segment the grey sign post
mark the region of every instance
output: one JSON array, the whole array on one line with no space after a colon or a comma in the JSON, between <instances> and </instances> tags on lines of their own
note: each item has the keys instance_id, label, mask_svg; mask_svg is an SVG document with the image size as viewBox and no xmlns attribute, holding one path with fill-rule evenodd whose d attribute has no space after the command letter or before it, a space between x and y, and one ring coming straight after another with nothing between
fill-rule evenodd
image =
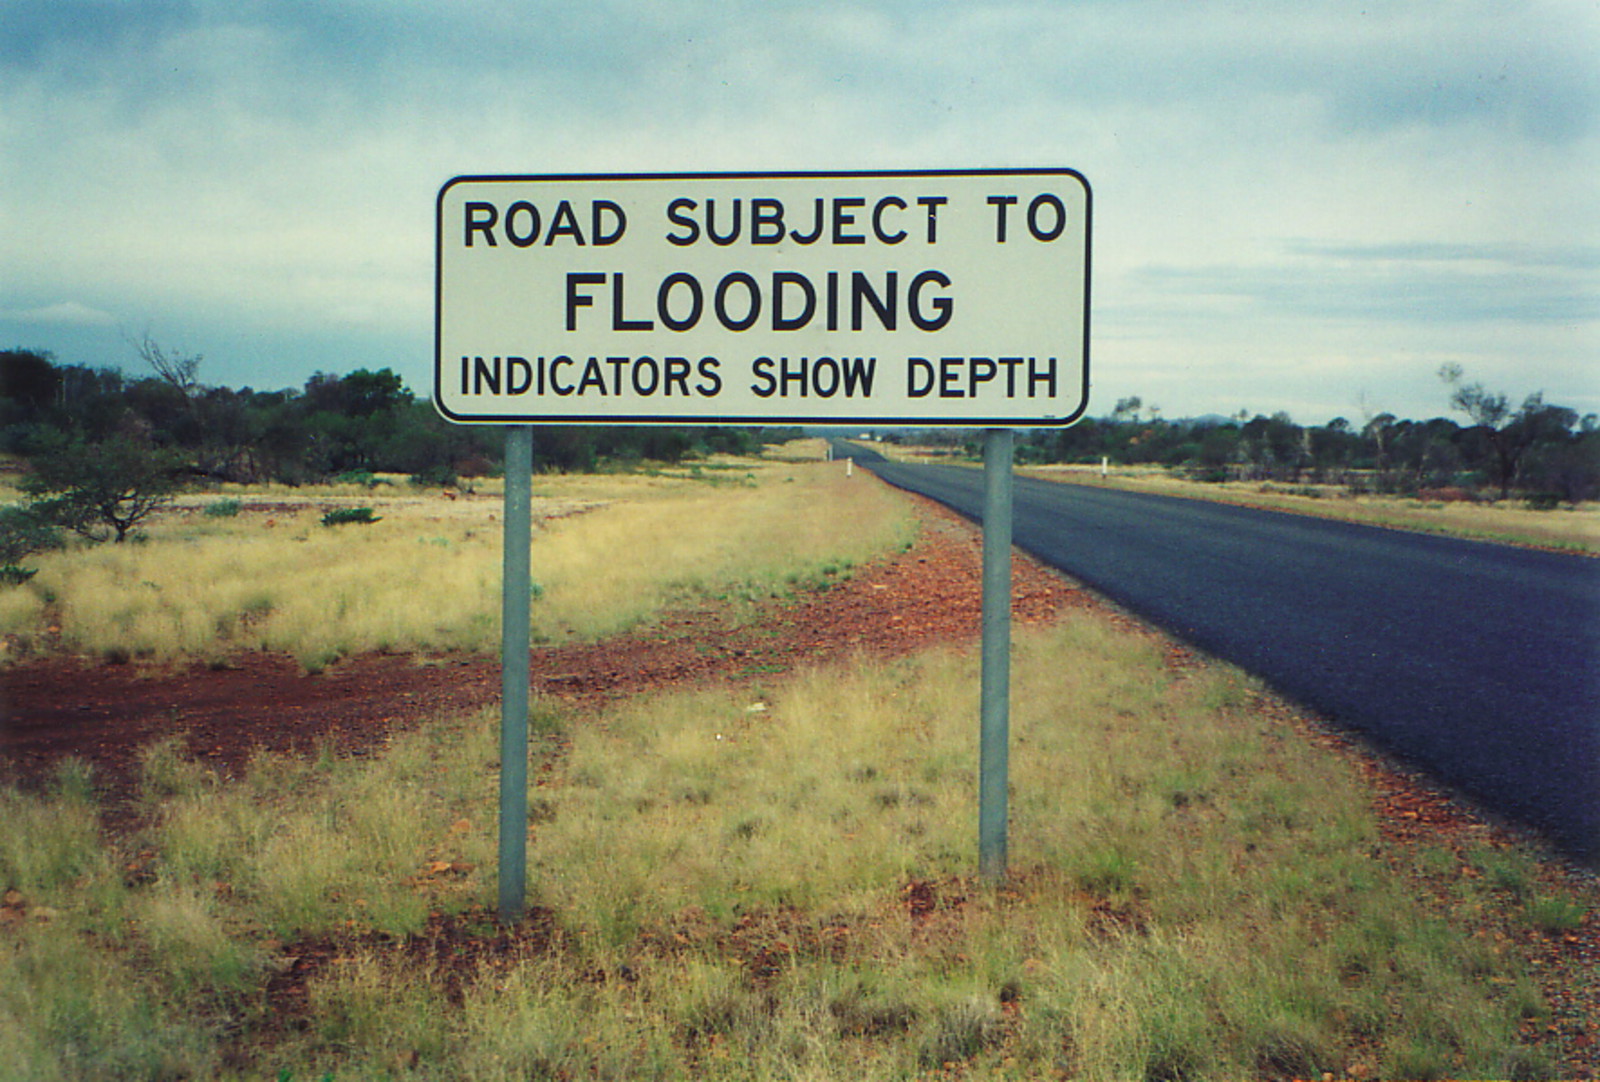
<instances>
[{"instance_id":1,"label":"grey sign post","mask_svg":"<svg viewBox=\"0 0 1600 1082\"><path fill-rule=\"evenodd\" d=\"M502 636L502 702L500 748L498 917L505 923L520 920L524 911L526 887L528 721L530 692L531 512L532 428L523 424L506 428L503 542Z\"/></svg>"},{"instance_id":2,"label":"grey sign post","mask_svg":"<svg viewBox=\"0 0 1600 1082\"><path fill-rule=\"evenodd\" d=\"M1068 168L683 174L465 176L446 182L436 202L434 403L454 423L507 425L499 912L508 921L521 915L525 890L531 424L936 426L984 428L990 508L986 512L980 859L984 876L999 878L1005 869L1011 429L1072 424L1088 406L1090 188L1082 175Z\"/></svg>"},{"instance_id":3,"label":"grey sign post","mask_svg":"<svg viewBox=\"0 0 1600 1082\"><path fill-rule=\"evenodd\" d=\"M1013 434L1008 428L987 431L984 447L985 493L983 507L979 793L979 868L982 878L994 882L1004 878L1007 866L1008 828L1011 573Z\"/></svg>"}]
</instances>

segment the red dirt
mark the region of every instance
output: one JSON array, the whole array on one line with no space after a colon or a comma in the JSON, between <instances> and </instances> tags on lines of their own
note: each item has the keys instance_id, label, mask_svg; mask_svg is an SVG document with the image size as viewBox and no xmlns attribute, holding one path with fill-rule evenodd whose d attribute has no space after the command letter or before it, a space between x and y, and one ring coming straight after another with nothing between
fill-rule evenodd
<instances>
[{"instance_id":1,"label":"red dirt","mask_svg":"<svg viewBox=\"0 0 1600 1082\"><path fill-rule=\"evenodd\" d=\"M138 752L152 740L178 734L194 757L224 777L238 776L256 749L370 755L395 731L444 714L488 706L499 700L499 661L481 654L437 657L378 655L351 658L312 676L285 657L243 653L223 667L157 671L56 658L30 661L0 671L0 774L30 788L48 777L56 762L70 754L91 762L105 797L107 828L117 835L131 828ZM924 529L915 548L796 601L773 604L756 619L732 626L714 610L674 613L646 629L599 643L539 647L532 654L533 687L549 696L586 705L666 686L762 676L858 652L893 655L938 643L977 643L981 541L974 527L936 504L918 501ZM1568 1077L1600 1079L1600 891L1592 874L1547 861L1540 866L1539 885L1583 899L1592 907L1576 930L1559 934L1537 932L1507 913L1488 918L1481 932L1522 953L1551 1006L1551 1015L1530 1025L1524 1038L1558 1057ZM1510 844L1510 835L1427 783L1372 756L1351 740L1266 697L1261 709L1354 761L1370 783L1374 805L1397 854L1437 845L1461 856L1467 848ZM1013 620L1020 625L1049 621L1068 607L1095 608L1130 627L1141 626L1020 553L1014 559ZM1455 871L1428 876L1409 868L1421 897L1448 889L1447 876L1474 874L1464 858ZM935 885L913 883L905 901L914 917L934 911ZM291 965L276 992L291 999L304 983ZM1168 661L1179 668L1196 662L1186 647L1168 642ZM455 936L460 930L445 920L438 935ZM301 964L315 969L314 950Z\"/></svg>"},{"instance_id":2,"label":"red dirt","mask_svg":"<svg viewBox=\"0 0 1600 1082\"><path fill-rule=\"evenodd\" d=\"M0 767L27 786L39 782L64 755L85 758L114 799L128 794L141 748L157 738L181 734L190 754L225 778L238 775L256 749L367 755L394 730L442 715L497 703L501 684L498 658L482 655L363 655L345 660L316 675L307 675L287 656L243 652L219 666L164 671L62 658L31 661L0 671ZM670 613L646 629L600 642L536 647L530 656L533 689L558 699L593 702L664 686L777 672L855 652L902 654L933 643L975 639L979 627L981 540L972 528L945 510L927 504L923 534L915 551L872 566L798 601L773 605L759 619L733 624L712 609ZM1091 604L1089 597L1027 558L1017 557L1013 577L1014 621L1023 624L1047 621L1064 607Z\"/></svg>"}]
</instances>

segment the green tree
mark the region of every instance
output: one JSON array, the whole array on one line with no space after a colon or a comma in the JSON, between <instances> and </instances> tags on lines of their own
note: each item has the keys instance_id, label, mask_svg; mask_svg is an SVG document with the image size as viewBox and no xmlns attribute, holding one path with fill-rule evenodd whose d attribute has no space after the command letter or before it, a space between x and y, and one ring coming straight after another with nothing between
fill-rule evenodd
<instances>
[{"instance_id":1,"label":"green tree","mask_svg":"<svg viewBox=\"0 0 1600 1082\"><path fill-rule=\"evenodd\" d=\"M59 531L50 523L39 516L32 507L11 505L0 507L0 585L15 585L27 580L34 572L19 566L22 560L35 553L60 547Z\"/></svg>"},{"instance_id":2,"label":"green tree","mask_svg":"<svg viewBox=\"0 0 1600 1082\"><path fill-rule=\"evenodd\" d=\"M14 349L0 352L0 399L8 399L20 418L29 419L54 404L61 391L62 375L53 363L51 353L36 350Z\"/></svg>"},{"instance_id":3,"label":"green tree","mask_svg":"<svg viewBox=\"0 0 1600 1082\"><path fill-rule=\"evenodd\" d=\"M34 500L30 508L40 518L94 541L124 541L131 530L187 486L188 473L183 455L128 436L119 436L96 444L79 440L63 444L32 459L31 472L21 486Z\"/></svg>"},{"instance_id":4,"label":"green tree","mask_svg":"<svg viewBox=\"0 0 1600 1082\"><path fill-rule=\"evenodd\" d=\"M1229 469L1238 457L1241 435L1239 427L1232 424L1209 426L1201 437L1195 461L1198 468L1197 476L1204 480L1219 482L1228 480L1230 476Z\"/></svg>"},{"instance_id":5,"label":"green tree","mask_svg":"<svg viewBox=\"0 0 1600 1082\"><path fill-rule=\"evenodd\" d=\"M1336 417L1324 426L1310 430L1308 434L1311 444L1312 465L1319 480L1346 478L1352 463L1360 448L1360 438L1349 421L1342 417Z\"/></svg>"},{"instance_id":6,"label":"green tree","mask_svg":"<svg viewBox=\"0 0 1600 1082\"><path fill-rule=\"evenodd\" d=\"M1524 467L1524 476L1538 491L1555 495L1570 503L1600 498L1600 419L1591 414L1585 417L1577 434L1562 442L1548 444L1530 453Z\"/></svg>"},{"instance_id":7,"label":"green tree","mask_svg":"<svg viewBox=\"0 0 1600 1082\"><path fill-rule=\"evenodd\" d=\"M375 372L367 369L357 369L341 379L341 389L344 402L344 412L356 416L366 416L399 408L412 402L412 394L405 386L401 376L386 367Z\"/></svg>"},{"instance_id":8,"label":"green tree","mask_svg":"<svg viewBox=\"0 0 1600 1082\"><path fill-rule=\"evenodd\" d=\"M1462 366L1453 363L1441 366L1438 374L1452 389L1451 404L1470 418L1481 430L1492 449L1495 479L1499 486L1501 499L1508 498L1524 457L1536 445L1565 443L1578 419L1575 410L1545 404L1542 391L1529 395L1520 407L1513 409L1506 394L1489 392L1481 383L1465 384Z\"/></svg>"},{"instance_id":9,"label":"green tree","mask_svg":"<svg viewBox=\"0 0 1600 1082\"><path fill-rule=\"evenodd\" d=\"M424 472L396 460L418 449L414 433L408 432L408 413L415 413L413 397L400 376L386 367L375 372L363 368L342 377L318 371L308 380L299 401L305 435L304 462L311 475L332 476L359 471L374 472L398 469L412 473ZM431 416L426 422L436 430L443 430L443 421Z\"/></svg>"},{"instance_id":10,"label":"green tree","mask_svg":"<svg viewBox=\"0 0 1600 1082\"><path fill-rule=\"evenodd\" d=\"M0 450L11 453L25 453L51 429L50 416L62 394L63 372L55 366L49 352L14 348L0 352Z\"/></svg>"},{"instance_id":11,"label":"green tree","mask_svg":"<svg viewBox=\"0 0 1600 1082\"><path fill-rule=\"evenodd\" d=\"M1387 491L1390 486L1391 469L1393 465L1392 450L1398 420L1393 413L1383 412L1367 419L1362 430L1362 438L1371 448L1372 467L1375 472L1379 491Z\"/></svg>"}]
</instances>

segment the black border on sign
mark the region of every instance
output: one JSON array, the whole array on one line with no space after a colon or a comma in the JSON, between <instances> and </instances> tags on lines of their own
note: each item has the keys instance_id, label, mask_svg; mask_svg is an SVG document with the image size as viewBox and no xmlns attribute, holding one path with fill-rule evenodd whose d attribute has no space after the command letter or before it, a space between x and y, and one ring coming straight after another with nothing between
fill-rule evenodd
<instances>
[{"instance_id":1,"label":"black border on sign","mask_svg":"<svg viewBox=\"0 0 1600 1082\"><path fill-rule=\"evenodd\" d=\"M466 174L449 179L440 189L435 206L434 407L447 421L458 424L613 425L830 426L1024 428L1067 427L1079 420L1088 409L1090 385L1090 282L1092 239L1093 191L1085 175L1071 168L1027 167L1023 168L902 170L585 174ZM444 199L450 188L462 183L501 183L659 180L862 179L1015 176L1071 176L1084 186L1085 217L1082 379L1079 408L1070 415L1057 419L994 419L952 420L923 417L747 416L713 414L681 415L618 415L573 417L561 415L458 414L447 409L442 400L441 316L444 238Z\"/></svg>"}]
</instances>

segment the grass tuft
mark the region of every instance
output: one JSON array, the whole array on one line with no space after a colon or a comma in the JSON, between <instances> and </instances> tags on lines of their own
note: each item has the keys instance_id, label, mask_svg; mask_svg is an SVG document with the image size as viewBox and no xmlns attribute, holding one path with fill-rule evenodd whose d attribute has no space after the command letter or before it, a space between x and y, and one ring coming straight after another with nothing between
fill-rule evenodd
<instances>
[{"instance_id":1,"label":"grass tuft","mask_svg":"<svg viewBox=\"0 0 1600 1082\"><path fill-rule=\"evenodd\" d=\"M1554 933L1572 932L1579 928L1588 912L1588 907L1575 901L1557 896L1541 896L1532 900L1527 906L1527 918L1533 926L1543 932Z\"/></svg>"}]
</instances>

